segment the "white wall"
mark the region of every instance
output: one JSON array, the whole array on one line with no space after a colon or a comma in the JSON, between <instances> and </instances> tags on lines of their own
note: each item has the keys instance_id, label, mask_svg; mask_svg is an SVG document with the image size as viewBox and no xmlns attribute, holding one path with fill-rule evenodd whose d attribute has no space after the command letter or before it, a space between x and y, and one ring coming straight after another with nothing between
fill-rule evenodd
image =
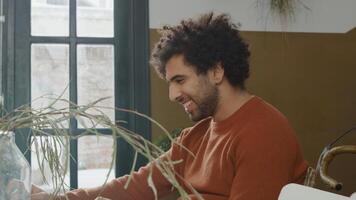
<instances>
[{"instance_id":1,"label":"white wall","mask_svg":"<svg viewBox=\"0 0 356 200\"><path fill-rule=\"evenodd\" d=\"M356 26L356 0L295 0L297 2L302 1L310 10L304 8L299 4L296 9L296 15L294 20L290 20L286 23L281 23L280 19L270 13L268 7L264 5L257 6L256 1L265 2L268 0L150 0L150 28L159 28L166 24L175 25L182 19L197 16L202 13L210 11L220 12L225 12L231 15L234 21L242 24L241 30L250 31L277 31L300 32L314 32L343 33L348 32Z\"/></svg>"}]
</instances>

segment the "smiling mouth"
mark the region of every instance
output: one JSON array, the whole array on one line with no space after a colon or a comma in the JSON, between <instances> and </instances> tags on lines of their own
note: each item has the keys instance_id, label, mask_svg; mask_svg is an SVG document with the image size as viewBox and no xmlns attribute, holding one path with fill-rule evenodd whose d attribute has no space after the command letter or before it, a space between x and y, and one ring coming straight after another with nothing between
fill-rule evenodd
<instances>
[{"instance_id":1,"label":"smiling mouth","mask_svg":"<svg viewBox=\"0 0 356 200\"><path fill-rule=\"evenodd\" d=\"M186 112L190 112L188 113L192 112L193 108L193 102L194 101L190 100L188 101L184 103L183 102L183 106Z\"/></svg>"}]
</instances>

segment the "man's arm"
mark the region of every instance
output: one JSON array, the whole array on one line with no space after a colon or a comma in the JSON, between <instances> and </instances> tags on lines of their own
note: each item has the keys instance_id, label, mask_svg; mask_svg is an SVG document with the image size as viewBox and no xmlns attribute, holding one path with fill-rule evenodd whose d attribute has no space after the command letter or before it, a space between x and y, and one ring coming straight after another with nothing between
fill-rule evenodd
<instances>
[{"instance_id":1,"label":"man's arm","mask_svg":"<svg viewBox=\"0 0 356 200\"><path fill-rule=\"evenodd\" d=\"M172 186L170 182L164 177L157 167L153 164L147 164L149 165L140 168L138 172L133 173L131 178L127 189L123 188L129 179L128 175L115 179L109 182L103 186L93 188L85 189L77 189L66 193L67 197L71 200L93 200L100 195L100 196L114 200L117 199L123 200L128 199L132 200L137 199L154 199L154 194L152 190L148 184L148 178L150 173L152 173L152 180L157 191L159 197L166 195L172 191ZM159 158L164 160L167 159L174 161L181 160L180 153L182 150L181 146L174 143L171 149ZM39 200L48 199L48 194L43 192L36 194L32 193L31 200ZM183 163L178 163L174 165L175 173L179 173L180 165ZM176 142L180 143L180 137L178 137Z\"/></svg>"},{"instance_id":2,"label":"man's arm","mask_svg":"<svg viewBox=\"0 0 356 200\"><path fill-rule=\"evenodd\" d=\"M66 196L71 200L93 200L99 196L111 199L113 200L118 199L122 200L129 199L127 200L142 199L154 199L154 194L148 184L148 178L152 169L152 179L156 188L158 191L158 195L160 196L170 192L171 185L164 177L158 169L158 168L151 164L140 168L138 172L133 173L127 189L124 188L126 183L129 179L128 175L115 179L109 182L103 186L93 188L85 189L77 189L66 193ZM34 200L41 200L48 199L49 195L48 193L44 192L37 188L32 192L31 199ZM62 196L57 199L66 199Z\"/></svg>"},{"instance_id":3,"label":"man's arm","mask_svg":"<svg viewBox=\"0 0 356 200\"><path fill-rule=\"evenodd\" d=\"M148 184L148 178L152 169L152 179L157 190L159 196L163 195L170 191L171 185L164 177L158 169L158 168L151 164L144 167L141 167L138 172L133 173L127 189L124 188L126 183L129 179L128 175L113 180L106 184L105 186L88 189L80 189L72 191L66 194L73 200L89 199L93 199L98 196L100 196L112 199L117 199L119 198L124 200L127 199L154 199L154 194L152 190Z\"/></svg>"},{"instance_id":4,"label":"man's arm","mask_svg":"<svg viewBox=\"0 0 356 200\"><path fill-rule=\"evenodd\" d=\"M102 186L93 188L83 189L78 189L68 192L64 195L56 197L59 200L66 199L66 197L70 200L93 200L100 196L110 199L130 200L139 199L154 199L154 194L152 190L148 184L148 177L152 172L152 180L158 192L158 196L164 195L171 191L171 184L164 177L158 169L153 163L148 165L140 168L138 172L134 172L129 180L129 176L127 175L113 180L109 182ZM34 200L48 200L50 196L48 193L37 187L33 186L32 190L31 199ZM126 182L130 181L127 188L125 189Z\"/></svg>"},{"instance_id":5,"label":"man's arm","mask_svg":"<svg viewBox=\"0 0 356 200\"><path fill-rule=\"evenodd\" d=\"M161 173L158 168L153 165L149 165L140 168L138 172L134 172L131 178L128 188L125 191L124 187L129 178L127 175L113 180L109 182L103 186L94 188L84 189L79 189L71 191L66 194L69 200L93 200L100 195L100 196L114 200L117 199L123 200L128 199L132 200L137 199L154 199L154 194L152 190L148 184L148 179L152 167L152 179L155 186L157 190L159 197L166 195L172 191L172 186ZM169 151L162 155L160 159L169 159L173 161L181 160L180 153L182 150L181 146L174 143ZM32 200L44 200L41 198L48 199L45 196L49 194L44 193L40 194L32 194ZM181 163L179 164L175 164L174 167L175 173L179 173ZM181 137L177 137L177 143L181 143ZM186 132L189 130L187 129L181 132Z\"/></svg>"}]
</instances>

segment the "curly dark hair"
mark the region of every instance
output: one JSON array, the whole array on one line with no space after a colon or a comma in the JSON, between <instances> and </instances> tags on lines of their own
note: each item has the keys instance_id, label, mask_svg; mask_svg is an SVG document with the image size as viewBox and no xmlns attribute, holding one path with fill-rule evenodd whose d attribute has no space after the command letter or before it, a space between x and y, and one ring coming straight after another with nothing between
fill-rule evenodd
<instances>
[{"instance_id":1,"label":"curly dark hair","mask_svg":"<svg viewBox=\"0 0 356 200\"><path fill-rule=\"evenodd\" d=\"M240 35L238 29L240 25L232 23L230 17L226 14L215 15L211 12L201 16L196 20L190 19L181 21L179 25L175 26L164 26L160 32L162 36L159 41L155 46L152 53L150 62L160 77L164 79L166 71L165 68L169 59L176 55L183 55L186 63L195 67L198 74L205 73L218 64L221 64L225 72L225 76L231 85L238 86L243 89L245 88L244 82L249 76L249 59L250 53L247 45Z\"/></svg>"}]
</instances>

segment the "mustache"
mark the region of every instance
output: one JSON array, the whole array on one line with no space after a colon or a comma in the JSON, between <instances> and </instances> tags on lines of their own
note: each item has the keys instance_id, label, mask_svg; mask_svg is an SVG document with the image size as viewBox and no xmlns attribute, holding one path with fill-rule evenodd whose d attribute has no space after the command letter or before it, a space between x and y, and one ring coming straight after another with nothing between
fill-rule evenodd
<instances>
[{"instance_id":1,"label":"mustache","mask_svg":"<svg viewBox=\"0 0 356 200\"><path fill-rule=\"evenodd\" d=\"M176 102L177 102L183 105L185 103L189 101L195 102L194 99L188 96L180 96L176 98Z\"/></svg>"}]
</instances>

